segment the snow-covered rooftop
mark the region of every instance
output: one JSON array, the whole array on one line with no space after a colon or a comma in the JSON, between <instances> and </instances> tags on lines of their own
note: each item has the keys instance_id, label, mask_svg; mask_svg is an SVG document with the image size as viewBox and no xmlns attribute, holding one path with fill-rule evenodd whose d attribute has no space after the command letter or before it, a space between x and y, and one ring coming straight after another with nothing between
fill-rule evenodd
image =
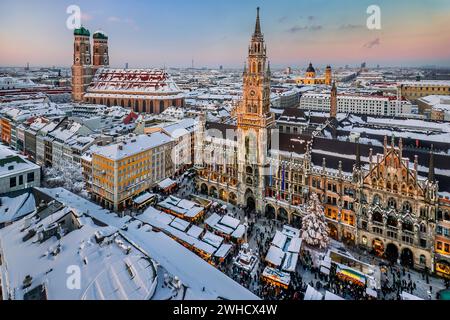
<instances>
[{"instance_id":1,"label":"snow-covered rooftop","mask_svg":"<svg viewBox=\"0 0 450 320\"><path fill-rule=\"evenodd\" d=\"M86 276L90 279L99 281L100 289L94 288L90 291L86 284L82 284L87 297L93 297L93 294L109 293L111 298L121 298L122 291L110 292L111 284L116 288L120 287L116 280L123 285L121 287L129 298L142 298L146 289L152 289L147 285L151 279L142 269L150 264L139 265L143 259L138 259L141 255L149 257L156 262L166 271L158 275L163 279L165 273L178 278L186 288L184 299L228 299L254 300L259 298L162 232L154 232L149 229L128 216L121 218L107 210L62 188L48 189L39 187L38 190L54 198L70 208L83 224L82 228L67 234L64 238L58 258L54 260L50 259L49 247L57 245L58 241L53 237L43 244L40 250L30 249L33 253L31 257L36 257L37 265L28 263L30 258L26 253L27 244L23 242L20 230L23 226L22 220L0 231L0 237L11 237L6 247L10 248L5 259L10 256L21 267L16 269L17 275L12 283L20 286L26 274L32 273L33 279L43 279L51 277L52 292L59 294L55 297L64 298L63 294L70 299L78 299L82 297L82 293L77 290L70 292L65 288L66 266L71 264L78 265L82 268L82 276ZM102 250L92 239L96 231L117 231L123 246L114 241ZM124 262L129 263L138 277L131 279ZM102 224L109 225L105 228L94 225L89 218L93 218ZM154 297L167 299L166 291L161 291L161 297L157 290ZM122 246L131 247L131 254L125 255ZM143 280L140 290L136 284L138 280ZM105 276L96 277L102 272L106 272ZM39 258L47 251L46 258ZM79 216L84 213L88 219ZM53 221L58 220L56 216L52 216ZM44 273L53 267L49 274ZM2 249L6 243L2 240ZM16 250L23 247L25 251ZM114 275L120 274L118 280ZM112 256L108 256L107 252L111 252ZM88 264L83 263L85 257ZM64 264L64 268L58 267Z\"/></svg>"},{"instance_id":2,"label":"snow-covered rooftop","mask_svg":"<svg viewBox=\"0 0 450 320\"><path fill-rule=\"evenodd\" d=\"M122 159L154 148L170 142L172 141L171 137L163 133L159 132L156 132L149 135L141 134L143 135L138 135L118 143L102 147L97 148L93 153L112 160L117 161Z\"/></svg>"}]
</instances>

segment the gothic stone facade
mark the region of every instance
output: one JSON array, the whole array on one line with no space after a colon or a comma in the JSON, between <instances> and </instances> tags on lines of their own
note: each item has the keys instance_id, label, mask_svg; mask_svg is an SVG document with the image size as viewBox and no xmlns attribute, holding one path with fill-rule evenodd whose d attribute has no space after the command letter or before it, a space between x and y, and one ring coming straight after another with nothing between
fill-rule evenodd
<instances>
[{"instance_id":1,"label":"gothic stone facade","mask_svg":"<svg viewBox=\"0 0 450 320\"><path fill-rule=\"evenodd\" d=\"M248 63L243 75L243 98L236 111L238 124L210 123L202 115L195 138L195 163L198 173L196 184L198 191L231 203L259 211L272 218L279 219L298 226L304 211L303 206L311 192L317 193L322 201L329 224L331 236L338 240L365 248L373 253L412 267L433 270L435 265L434 257L436 218L438 207L438 186L432 173L426 178L417 175L417 157L414 163L403 157L401 139L398 146L384 142L384 154L369 155L369 160L362 164L359 153L359 142L355 151L356 159L351 170L343 170L341 160L337 170L327 166L325 157L321 166L314 165L311 158L314 135L302 137L278 132L275 128L273 115L269 112L270 69L266 61L266 49L260 27L258 14L254 33L249 46ZM432 166L432 152L429 160ZM329 123L333 123L333 113Z\"/></svg>"}]
</instances>

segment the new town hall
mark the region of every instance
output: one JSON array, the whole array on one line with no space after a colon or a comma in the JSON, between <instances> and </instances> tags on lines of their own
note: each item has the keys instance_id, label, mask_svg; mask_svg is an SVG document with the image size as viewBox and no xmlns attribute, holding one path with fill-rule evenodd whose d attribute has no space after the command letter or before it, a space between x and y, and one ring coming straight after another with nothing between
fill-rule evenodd
<instances>
[{"instance_id":1,"label":"new town hall","mask_svg":"<svg viewBox=\"0 0 450 320\"><path fill-rule=\"evenodd\" d=\"M447 176L442 174L449 162L448 156L441 151L449 147L446 143L434 143L428 134L420 143L412 139L406 127L397 133L391 124L373 124L369 118L336 113L337 90L334 84L331 89L331 110L329 114L307 112L297 109L288 109L276 120L270 109L270 82L271 74L263 35L260 28L259 8L256 23L249 47L247 63L243 73L243 96L235 111L236 117L227 122L210 122L206 116L201 117L195 145L195 163L198 173L196 183L197 191L295 225L300 225L304 209L303 205L311 193L317 193L322 201L329 224L331 237L351 245L357 245L392 261L399 261L405 265L431 270L443 275L450 274L448 239L450 202L443 194L449 194L450 182ZM387 126L392 131L392 137L386 137Z\"/></svg>"}]
</instances>

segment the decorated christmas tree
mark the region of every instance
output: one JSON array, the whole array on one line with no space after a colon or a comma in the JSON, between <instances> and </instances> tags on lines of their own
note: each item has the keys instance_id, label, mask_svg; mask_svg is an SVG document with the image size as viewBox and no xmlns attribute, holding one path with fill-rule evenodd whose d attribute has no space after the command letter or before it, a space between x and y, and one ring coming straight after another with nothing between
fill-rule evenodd
<instances>
[{"instance_id":1,"label":"decorated christmas tree","mask_svg":"<svg viewBox=\"0 0 450 320\"><path fill-rule=\"evenodd\" d=\"M328 247L329 241L329 229L325 217L323 208L317 194L313 193L310 198L306 207L305 217L302 220L302 233L301 237L309 246L319 248L317 249L323 250Z\"/></svg>"}]
</instances>

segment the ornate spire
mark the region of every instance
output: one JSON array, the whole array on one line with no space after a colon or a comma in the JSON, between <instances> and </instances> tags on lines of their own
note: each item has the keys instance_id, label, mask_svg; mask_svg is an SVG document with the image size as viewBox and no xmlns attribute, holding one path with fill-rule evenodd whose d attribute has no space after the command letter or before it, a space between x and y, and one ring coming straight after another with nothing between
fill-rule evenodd
<instances>
[{"instance_id":1,"label":"ornate spire","mask_svg":"<svg viewBox=\"0 0 450 320\"><path fill-rule=\"evenodd\" d=\"M268 75L271 75L270 62L271 61L268 61L267 72Z\"/></svg>"},{"instance_id":2,"label":"ornate spire","mask_svg":"<svg viewBox=\"0 0 450 320\"><path fill-rule=\"evenodd\" d=\"M429 167L428 180L429 182L433 182L435 181L435 177L434 160L434 147L432 143L430 150Z\"/></svg>"},{"instance_id":3,"label":"ornate spire","mask_svg":"<svg viewBox=\"0 0 450 320\"><path fill-rule=\"evenodd\" d=\"M261 29L260 25L259 10L261 8L257 7L257 15L256 19L254 35L261 35Z\"/></svg>"}]
</instances>

